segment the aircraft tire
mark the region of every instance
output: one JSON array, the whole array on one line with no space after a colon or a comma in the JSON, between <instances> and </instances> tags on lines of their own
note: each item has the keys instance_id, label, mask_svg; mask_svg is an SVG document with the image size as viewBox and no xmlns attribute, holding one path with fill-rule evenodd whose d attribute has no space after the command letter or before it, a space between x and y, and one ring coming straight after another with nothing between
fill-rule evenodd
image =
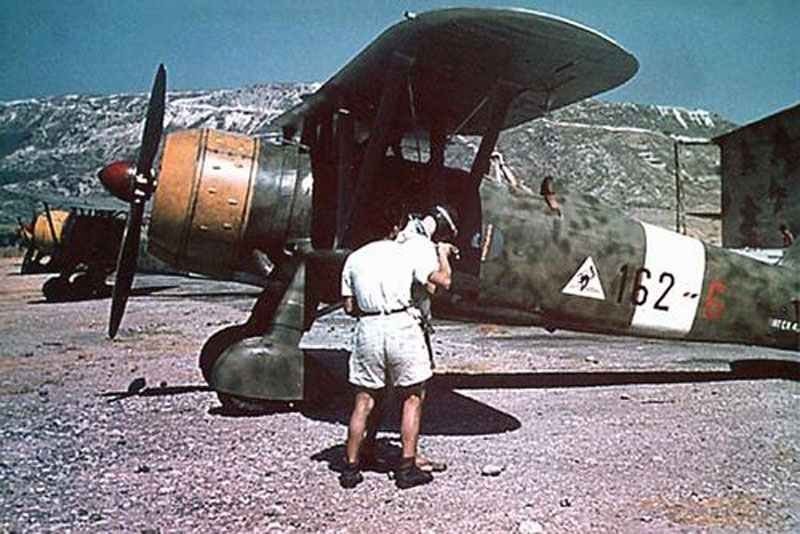
<instances>
[{"instance_id":1,"label":"aircraft tire","mask_svg":"<svg viewBox=\"0 0 800 534\"><path fill-rule=\"evenodd\" d=\"M222 407L223 412L230 415L250 415L250 416L289 412L295 410L299 407L297 402L260 400L244 398L221 392L217 392L218 398Z\"/></svg>"},{"instance_id":2,"label":"aircraft tire","mask_svg":"<svg viewBox=\"0 0 800 534\"><path fill-rule=\"evenodd\" d=\"M56 302L68 300L72 294L72 290L71 285L68 279L60 276L49 278L43 285L42 290L45 299L50 302Z\"/></svg>"},{"instance_id":3,"label":"aircraft tire","mask_svg":"<svg viewBox=\"0 0 800 534\"><path fill-rule=\"evenodd\" d=\"M94 287L94 291L95 295L99 298L111 298L113 290L113 286L105 283L105 281L101 281L100 284Z\"/></svg>"},{"instance_id":4,"label":"aircraft tire","mask_svg":"<svg viewBox=\"0 0 800 534\"><path fill-rule=\"evenodd\" d=\"M88 274L80 274L71 282L71 297L75 300L80 300L92 298L95 293L95 286L93 281Z\"/></svg>"}]
</instances>

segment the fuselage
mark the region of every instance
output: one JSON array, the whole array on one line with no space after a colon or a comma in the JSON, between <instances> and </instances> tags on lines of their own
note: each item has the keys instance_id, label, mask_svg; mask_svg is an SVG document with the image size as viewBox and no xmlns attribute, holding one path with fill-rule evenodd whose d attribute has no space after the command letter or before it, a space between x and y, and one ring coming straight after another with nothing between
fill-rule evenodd
<instances>
[{"instance_id":1,"label":"fuselage","mask_svg":"<svg viewBox=\"0 0 800 534\"><path fill-rule=\"evenodd\" d=\"M435 311L462 319L660 338L756 344L797 350L798 346L798 305L800 281L796 270L767 264L634 219L587 196L558 191L559 210L552 209L538 193L500 181L483 179L477 191L467 172L445 168L433 179L444 185L445 200L456 206L461 216L458 244L463 258L454 264L453 290L434 299ZM316 163L302 147L261 141L220 132L193 130L168 135L150 227L150 250L178 269L266 285L272 280L280 283L281 265L294 263L292 248L310 250L305 290L314 294L311 301L333 302L339 298L339 273L347 250L331 250L337 222L336 178L320 157ZM421 191L407 185L414 177L425 176L423 165L386 157L381 172L396 179L384 180L371 205L393 198L406 193L408 200L422 203L424 195L410 196ZM268 256L278 271L272 276L259 266L258 257Z\"/></svg>"},{"instance_id":2,"label":"fuselage","mask_svg":"<svg viewBox=\"0 0 800 534\"><path fill-rule=\"evenodd\" d=\"M503 241L502 245L481 243L489 252L481 263L478 309L510 309L535 315L537 323L556 328L679 339L757 344L797 350L799 333L796 301L800 295L800 279L793 269L770 265L622 215L583 195L560 193L561 215L547 206L540 196L496 182L484 181L481 187L484 234Z\"/></svg>"}]
</instances>

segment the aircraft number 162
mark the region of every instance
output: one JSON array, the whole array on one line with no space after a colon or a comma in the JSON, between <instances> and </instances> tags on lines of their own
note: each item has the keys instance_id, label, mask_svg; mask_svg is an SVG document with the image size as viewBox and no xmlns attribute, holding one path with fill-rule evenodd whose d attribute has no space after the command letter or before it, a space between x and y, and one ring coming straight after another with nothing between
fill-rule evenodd
<instances>
[{"instance_id":1,"label":"aircraft number 162","mask_svg":"<svg viewBox=\"0 0 800 534\"><path fill-rule=\"evenodd\" d=\"M654 296L658 296L653 304L653 309L666 312L669 311L669 306L665 304L665 300L675 284L675 277L672 273L664 271L658 277L658 288L648 288L645 284L645 280L649 280L654 277L648 268L640 267L634 273L634 283L630 293L630 302L636 306L643 306L653 299L649 289L654 289ZM617 299L617 303L622 303L625 293L629 272L629 267L627 264L620 267L620 273L622 278Z\"/></svg>"}]
</instances>

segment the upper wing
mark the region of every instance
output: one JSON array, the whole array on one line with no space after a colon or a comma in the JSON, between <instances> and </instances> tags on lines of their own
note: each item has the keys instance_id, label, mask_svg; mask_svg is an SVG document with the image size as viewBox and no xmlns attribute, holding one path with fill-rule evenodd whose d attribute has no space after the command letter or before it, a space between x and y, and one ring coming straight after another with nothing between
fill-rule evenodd
<instances>
[{"instance_id":1,"label":"upper wing","mask_svg":"<svg viewBox=\"0 0 800 534\"><path fill-rule=\"evenodd\" d=\"M500 80L515 84L520 90L507 113L503 128L508 128L533 119L545 113L615 87L630 79L638 69L638 61L613 41L593 30L560 18L527 10L455 8L428 12L403 21L389 28L313 94L274 121L277 126L299 128L303 117L329 106L346 106L358 121L371 125L379 105L386 69L394 54L399 53L412 59L413 65L409 79L407 103L399 113L395 126L404 131L435 124L444 128L446 134L483 134L489 118L489 106L484 105L494 84Z\"/></svg>"},{"instance_id":2,"label":"upper wing","mask_svg":"<svg viewBox=\"0 0 800 534\"><path fill-rule=\"evenodd\" d=\"M115 212L120 211L127 211L127 204L107 194L103 193L80 197L59 195L54 192L34 192L18 189L7 189L4 191L12 197L24 198L34 204L46 203L52 207L57 207L65 209L75 208L85 210L98 210Z\"/></svg>"}]
</instances>

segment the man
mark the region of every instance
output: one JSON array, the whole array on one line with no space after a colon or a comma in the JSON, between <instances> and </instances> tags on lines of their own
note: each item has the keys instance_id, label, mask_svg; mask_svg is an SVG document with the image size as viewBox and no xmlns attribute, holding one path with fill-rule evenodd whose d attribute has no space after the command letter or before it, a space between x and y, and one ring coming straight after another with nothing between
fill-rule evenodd
<instances>
[{"instance_id":1,"label":"man","mask_svg":"<svg viewBox=\"0 0 800 534\"><path fill-rule=\"evenodd\" d=\"M457 211L451 207L444 205L434 205L425 215L409 215L405 225L395 238L396 242L403 244L408 254L431 254L425 249L437 250L436 242L448 242L457 236ZM412 286L412 304L409 311L417 320L422 330L432 370L435 366L430 337L433 333L430 296L436 292L436 285L429 282L425 284L414 282ZM383 394L379 394L368 419L366 436L362 446L361 460L376 469L381 469L384 465L376 450L378 429L383 413ZM446 463L429 459L418 452L416 456L416 466L427 472L444 472L447 468ZM459 252L454 246L452 252L457 260Z\"/></svg>"},{"instance_id":2,"label":"man","mask_svg":"<svg viewBox=\"0 0 800 534\"><path fill-rule=\"evenodd\" d=\"M786 248L790 247L793 243L795 238L793 234L790 230L786 224L781 224L779 228L782 235L783 243L783 247Z\"/></svg>"},{"instance_id":3,"label":"man","mask_svg":"<svg viewBox=\"0 0 800 534\"><path fill-rule=\"evenodd\" d=\"M345 262L342 275L342 291L345 312L359 318L349 366L349 380L356 388L355 402L349 425L346 449L346 465L340 476L340 484L346 488L352 488L363 480L359 464L359 454L369 416L388 379L399 391L403 400L401 429L402 459L395 473L395 484L403 489L430 482L433 477L415 465L425 383L432 375L429 358L422 331L409 309L411 305L411 286L414 281L449 288L451 281L449 257L456 248L446 243L434 248L411 251L394 241L402 219L387 210L383 222L386 238L368 244L353 252Z\"/></svg>"},{"instance_id":4,"label":"man","mask_svg":"<svg viewBox=\"0 0 800 534\"><path fill-rule=\"evenodd\" d=\"M543 180L540 187L540 193L543 197L548 207L560 217L562 217L562 214L559 203L556 197L553 176L547 175Z\"/></svg>"}]
</instances>

